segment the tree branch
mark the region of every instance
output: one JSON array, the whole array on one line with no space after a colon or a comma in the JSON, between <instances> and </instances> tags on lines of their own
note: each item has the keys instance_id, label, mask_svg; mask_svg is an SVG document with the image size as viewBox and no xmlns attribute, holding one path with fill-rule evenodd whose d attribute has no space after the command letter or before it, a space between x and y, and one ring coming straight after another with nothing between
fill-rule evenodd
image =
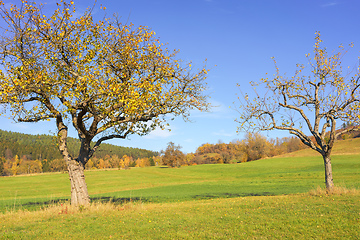
<instances>
[{"instance_id":1,"label":"tree branch","mask_svg":"<svg viewBox=\"0 0 360 240\"><path fill-rule=\"evenodd\" d=\"M52 118L56 118L56 115L52 114L48 114L50 115L38 116L30 117L30 116L26 118L18 118L18 121L21 122L37 122L43 120L49 119Z\"/></svg>"},{"instance_id":2,"label":"tree branch","mask_svg":"<svg viewBox=\"0 0 360 240\"><path fill-rule=\"evenodd\" d=\"M97 149L101 144L104 141L116 138L123 139L125 139L130 132L130 130L129 130L124 134L122 135L118 134L114 134L102 137L96 142L94 146L91 150L89 154L89 158L91 158Z\"/></svg>"}]
</instances>

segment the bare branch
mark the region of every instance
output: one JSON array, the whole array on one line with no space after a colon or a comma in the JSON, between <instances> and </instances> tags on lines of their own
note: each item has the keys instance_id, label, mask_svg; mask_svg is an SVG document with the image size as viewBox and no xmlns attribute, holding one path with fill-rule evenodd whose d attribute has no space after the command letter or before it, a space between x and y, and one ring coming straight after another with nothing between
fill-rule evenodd
<instances>
[{"instance_id":1,"label":"bare branch","mask_svg":"<svg viewBox=\"0 0 360 240\"><path fill-rule=\"evenodd\" d=\"M20 122L37 122L43 120L47 120L52 118L56 118L56 115L50 114L48 115L40 116L36 116L32 117L30 116L23 118L18 118L17 121Z\"/></svg>"}]
</instances>

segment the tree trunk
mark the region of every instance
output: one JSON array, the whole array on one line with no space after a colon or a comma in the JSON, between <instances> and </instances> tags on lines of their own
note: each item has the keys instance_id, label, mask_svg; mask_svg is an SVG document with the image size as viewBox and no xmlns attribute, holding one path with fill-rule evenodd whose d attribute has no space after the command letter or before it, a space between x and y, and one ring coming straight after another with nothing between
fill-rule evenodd
<instances>
[{"instance_id":1,"label":"tree trunk","mask_svg":"<svg viewBox=\"0 0 360 240\"><path fill-rule=\"evenodd\" d=\"M333 179L332 171L331 160L330 156L324 155L326 156L323 156L324 161L325 173L325 180L327 191L332 191L334 186Z\"/></svg>"},{"instance_id":2,"label":"tree trunk","mask_svg":"<svg viewBox=\"0 0 360 240\"><path fill-rule=\"evenodd\" d=\"M83 205L87 205L90 203L90 199L88 193L87 186L85 181L84 168L83 164L70 158L67 158L66 160L69 174L69 178L71 183L71 205L76 206Z\"/></svg>"},{"instance_id":3,"label":"tree trunk","mask_svg":"<svg viewBox=\"0 0 360 240\"><path fill-rule=\"evenodd\" d=\"M77 206L82 205L86 205L90 203L90 199L88 193L87 186L85 182L84 169L84 162L74 160L71 156L68 150L67 145L67 126L63 122L62 117L59 113L57 116L57 122L59 142L59 149L62 154L67 165L70 180L71 184L71 205Z\"/></svg>"}]
</instances>

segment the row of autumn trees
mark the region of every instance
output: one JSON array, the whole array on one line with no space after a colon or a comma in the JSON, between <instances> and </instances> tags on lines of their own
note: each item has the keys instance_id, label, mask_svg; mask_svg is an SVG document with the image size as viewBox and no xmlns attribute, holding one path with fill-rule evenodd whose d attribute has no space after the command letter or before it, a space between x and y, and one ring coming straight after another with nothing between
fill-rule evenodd
<instances>
[{"instance_id":1,"label":"row of autumn trees","mask_svg":"<svg viewBox=\"0 0 360 240\"><path fill-rule=\"evenodd\" d=\"M36 159L36 160L27 159L25 155L20 158L17 154L12 158L8 158L0 157L0 176L12 176L24 174L28 174L48 172L63 172L67 171L67 167L65 162L61 159L57 159L49 160L45 159L41 160ZM161 164L161 158L158 156L152 157L146 158L148 157L139 158L135 159L130 156L124 155L120 158L116 155L107 155L103 158L94 157L90 159L86 167L87 170L102 169L114 168L123 169L128 169L131 167L146 167L153 166Z\"/></svg>"},{"instance_id":2,"label":"row of autumn trees","mask_svg":"<svg viewBox=\"0 0 360 240\"><path fill-rule=\"evenodd\" d=\"M234 140L229 143L224 143L220 141L215 144L206 143L197 148L195 153L184 154L181 150L181 146L170 142L165 150L161 152L160 161L165 166L176 167L203 164L228 164L253 161L256 160L280 155L296 151L307 148L299 138L295 137L287 137L272 139L271 137L270 139L259 133L250 133L250 132L245 135L243 140ZM344 124L335 132L340 133L336 140L343 140L360 137L360 130L353 130L346 133L346 129L355 129L356 127L352 124ZM330 138L330 131L325 136L328 142ZM315 141L314 137L308 136L313 141Z\"/></svg>"},{"instance_id":3,"label":"row of autumn trees","mask_svg":"<svg viewBox=\"0 0 360 240\"><path fill-rule=\"evenodd\" d=\"M170 142L165 150L161 153L161 160L163 164L172 167L176 167L203 164L227 164L251 161L274 156L299 150L305 148L305 147L300 140L294 137L288 137L272 139L269 139L258 133L246 133L244 140L235 140L229 143L224 143L220 142L216 144L212 144L206 143L197 148L195 153L184 154L181 150L181 146Z\"/></svg>"}]
</instances>

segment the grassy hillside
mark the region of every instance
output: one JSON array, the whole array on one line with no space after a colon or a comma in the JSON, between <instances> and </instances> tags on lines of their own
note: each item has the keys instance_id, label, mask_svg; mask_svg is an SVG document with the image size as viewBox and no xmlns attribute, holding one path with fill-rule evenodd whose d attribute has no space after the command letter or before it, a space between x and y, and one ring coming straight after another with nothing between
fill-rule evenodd
<instances>
[{"instance_id":1,"label":"grassy hillside","mask_svg":"<svg viewBox=\"0 0 360 240\"><path fill-rule=\"evenodd\" d=\"M342 191L334 195L327 195L322 192L310 190L324 185L323 163L320 156L300 151L296 155L286 156L233 165L201 165L173 169L157 167L135 168L128 170L86 171L86 176L90 194L94 198L101 199L108 203L98 204L83 208L74 208L63 202L55 203L59 199L69 199L70 191L69 182L67 174L44 174L28 176L4 177L0 178L0 230L0 239L360 239L360 233L360 190L354 190L349 193ZM343 145L337 145L333 160L334 180L336 185L360 189L360 154L347 154L355 149L359 140L349 140ZM35 207L42 210L26 211ZM348 152L343 146L352 147ZM51 201L56 205L47 206ZM109 203L111 198L116 203Z\"/></svg>"},{"instance_id":2,"label":"grassy hillside","mask_svg":"<svg viewBox=\"0 0 360 240\"><path fill-rule=\"evenodd\" d=\"M332 151L332 156L337 155L349 155L360 154L360 138L353 138L351 139L335 141L334 147ZM300 150L295 152L289 153L282 155L276 157L278 157L282 158L283 157L305 157L320 156L320 154L313 150L309 148L305 148L307 149Z\"/></svg>"},{"instance_id":3,"label":"grassy hillside","mask_svg":"<svg viewBox=\"0 0 360 240\"><path fill-rule=\"evenodd\" d=\"M262 195L277 195L307 192L311 189L324 185L324 176L323 163L320 155L302 157L306 151L300 151L296 155L260 160L252 162L230 165L201 165L170 169L161 167L139 168L134 168L127 170L87 171L86 176L89 191L91 198L101 198L107 200L111 197L116 201L140 200L144 202L169 202L199 199ZM57 201L59 199L70 199L70 190L68 174L57 174L44 174L29 176L6 177L0 178L0 209L25 208L31 208L35 202L41 205L45 202ZM342 151L342 145L335 147L333 159L333 167L335 184L355 188L360 188L360 155L345 155ZM358 139L343 141L354 149Z\"/></svg>"}]
</instances>

